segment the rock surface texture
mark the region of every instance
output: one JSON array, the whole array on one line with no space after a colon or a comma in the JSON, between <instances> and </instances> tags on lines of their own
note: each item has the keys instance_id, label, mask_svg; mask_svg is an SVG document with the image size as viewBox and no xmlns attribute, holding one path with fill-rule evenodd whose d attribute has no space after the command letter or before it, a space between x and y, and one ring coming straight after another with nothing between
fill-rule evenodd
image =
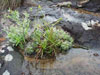
<instances>
[{"instance_id":1,"label":"rock surface texture","mask_svg":"<svg viewBox=\"0 0 100 75\"><path fill-rule=\"evenodd\" d=\"M19 8L15 10L17 10L21 13L22 13L27 10L30 15L30 19L33 21L35 16L39 18L43 17L43 13L45 16L44 20L48 21L48 22L52 23L56 21L60 18L62 18L62 21L58 24L57 25L62 27L64 30L69 32L74 38L76 43L77 43L84 46L89 48L89 50L80 48L72 48L68 53L63 55L61 54L55 59L57 60L44 60L37 63L36 64L36 60L23 58L19 52L18 51L18 50L12 48L11 46L7 45L6 46L4 42L1 43L0 41L0 75L100 75L100 16L97 16L95 12L94 14L81 13L75 9L63 6L61 7L56 5L60 2L55 1L57 0L51 0L56 2L55 3L50 1L44 0L44 2L34 0L37 5L41 5L42 7L42 11L38 12L38 14L36 14L37 12L37 6L25 7ZM0 30L2 33L2 29L6 26L9 24L9 25L13 24L9 21L5 21L5 20L1 15L0 17L0 25L2 25L2 28L0 26ZM88 6L82 6L81 8L86 9L90 10L88 3L90 2L90 4L94 1L96 2L96 0L89 0L86 4ZM70 0L72 5L73 6L78 6L76 5L75 5L75 1L77 2L78 0ZM0 37L6 36L4 34L2 35L0 34L1 35ZM32 11L28 10L32 7ZM99 0L97 0L98 4L99 3ZM97 10L97 7L95 7L92 9L96 8ZM40 22L38 21L38 23L42 23ZM70 1L69 0L65 0L68 1ZM100 5L96 5L98 6ZM77 7L79 8L81 7ZM100 14L99 12L98 14ZM80 1L82 0L79 0Z\"/></svg>"}]
</instances>

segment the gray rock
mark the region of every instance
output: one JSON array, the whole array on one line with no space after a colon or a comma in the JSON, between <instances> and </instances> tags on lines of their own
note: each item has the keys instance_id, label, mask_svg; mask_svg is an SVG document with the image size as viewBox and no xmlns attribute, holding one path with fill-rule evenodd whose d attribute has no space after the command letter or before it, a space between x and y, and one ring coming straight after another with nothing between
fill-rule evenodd
<instances>
[{"instance_id":1,"label":"gray rock","mask_svg":"<svg viewBox=\"0 0 100 75\"><path fill-rule=\"evenodd\" d=\"M100 29L96 29L92 28L92 27L89 22L90 22L91 18L93 20L91 21L92 25L94 25L100 21L100 18L97 17L92 15L87 14L83 14L79 13L78 12L68 8L50 7L46 4L40 4L43 5L43 10L36 14L37 12L37 7L31 7L34 9L31 11L27 8L28 13L30 13L31 19L34 19L34 16L36 16L40 18L43 14L46 16L45 19L46 20L52 23L53 22L60 18L64 18L63 19L58 25L62 26L62 28L66 31L70 32L73 37L74 37L75 41L75 42L79 42L79 44L84 44L82 45L93 47L94 50L86 51L88 50L82 49L71 49L68 53L64 55L62 54L57 57L55 61L51 61L51 59L48 63L48 61L40 62L37 64L36 65L36 61L30 62L26 60L23 61L23 59L19 52L12 51L12 49L7 48L10 50L11 50L9 54L5 56L5 60L11 62L5 62L5 64L1 67L0 71L0 75L2 75L3 72L4 74L6 69L9 70L10 74L15 75L20 75L22 70L22 72L23 74L28 75L32 74L33 75L100 75L100 56L94 58L93 53L98 53L100 55L100 50L99 52L100 46ZM44 24L39 21L37 20L39 24L41 23L42 25ZM7 23L9 22L9 26L11 24L8 20ZM3 26L7 26L7 24L6 24ZM98 22L95 21L99 20L98 21ZM24 11L23 9L22 12ZM97 50L98 48L98 52ZM10 54L12 55L9 55Z\"/></svg>"},{"instance_id":2,"label":"gray rock","mask_svg":"<svg viewBox=\"0 0 100 75\"><path fill-rule=\"evenodd\" d=\"M95 12L100 12L100 8L99 10L100 6L100 0L71 0L72 4L73 7L80 8L90 11Z\"/></svg>"},{"instance_id":3,"label":"gray rock","mask_svg":"<svg viewBox=\"0 0 100 75\"><path fill-rule=\"evenodd\" d=\"M0 54L5 53L5 50L0 49Z\"/></svg>"},{"instance_id":4,"label":"gray rock","mask_svg":"<svg viewBox=\"0 0 100 75\"><path fill-rule=\"evenodd\" d=\"M10 51L14 51L14 49L10 46L9 46L6 48Z\"/></svg>"},{"instance_id":5,"label":"gray rock","mask_svg":"<svg viewBox=\"0 0 100 75\"><path fill-rule=\"evenodd\" d=\"M54 17L50 16L46 16L45 18L44 16L44 20L45 20L50 23L56 22L58 20Z\"/></svg>"},{"instance_id":6,"label":"gray rock","mask_svg":"<svg viewBox=\"0 0 100 75\"><path fill-rule=\"evenodd\" d=\"M11 54L7 54L4 59L6 61L12 61L13 60L13 56Z\"/></svg>"},{"instance_id":7,"label":"gray rock","mask_svg":"<svg viewBox=\"0 0 100 75\"><path fill-rule=\"evenodd\" d=\"M8 70L7 70L1 75L10 75L10 74Z\"/></svg>"},{"instance_id":8,"label":"gray rock","mask_svg":"<svg viewBox=\"0 0 100 75\"><path fill-rule=\"evenodd\" d=\"M3 61L4 59L0 60L1 65L2 64L2 67L0 68L0 75L2 75L7 69L10 72L11 75L20 75L21 74L21 67L22 67L22 63L23 63L23 57L20 55L20 53L14 51L12 52L13 51L9 52L9 54L5 56L9 56L6 58L7 61ZM13 56L13 60L12 60L12 56ZM10 60L8 61L8 60ZM11 60L12 60L12 61Z\"/></svg>"},{"instance_id":9,"label":"gray rock","mask_svg":"<svg viewBox=\"0 0 100 75\"><path fill-rule=\"evenodd\" d=\"M68 1L66 2L58 3L57 6L62 7L68 7L72 5L72 2Z\"/></svg>"}]
</instances>

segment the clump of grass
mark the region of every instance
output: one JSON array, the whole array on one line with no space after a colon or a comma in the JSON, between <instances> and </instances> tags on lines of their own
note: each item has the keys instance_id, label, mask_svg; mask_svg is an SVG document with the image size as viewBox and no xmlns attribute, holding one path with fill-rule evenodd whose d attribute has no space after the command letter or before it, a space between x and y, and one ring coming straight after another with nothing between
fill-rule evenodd
<instances>
[{"instance_id":1,"label":"clump of grass","mask_svg":"<svg viewBox=\"0 0 100 75\"><path fill-rule=\"evenodd\" d=\"M37 57L38 56L40 58L44 57L45 56L49 56L50 57L55 56L58 54L56 53L61 53L66 51L70 49L72 46L73 40L71 36L70 36L68 32L67 34L64 30L60 29L56 29L58 28L52 26L48 27L46 27L44 28L43 26L39 25L40 26L35 28L33 34L32 32L31 40L32 38L30 45L26 48L26 52L30 54L35 53Z\"/></svg>"},{"instance_id":2,"label":"clump of grass","mask_svg":"<svg viewBox=\"0 0 100 75\"><path fill-rule=\"evenodd\" d=\"M55 25L56 24L61 20L61 18L56 22L52 24L51 24L47 22L42 19L39 20L44 23L42 24L44 25L40 24L39 24L36 22L35 21L34 28L31 29L29 25L30 25L29 15L28 13L24 13L24 18L20 18L20 15L18 11L10 11L10 15L6 16L10 19L12 20L16 23L15 27L14 25L10 26L8 30L6 31L7 35L8 40L9 38L10 43L14 44L14 46L17 46L24 50L24 51L26 54L35 56L37 58L43 58L56 56L59 53L65 52L71 48L73 43L73 38L69 35L70 34L64 31L64 30L60 28L61 29L56 28ZM28 37L27 38L29 31L31 31L32 30L31 35ZM31 40L28 40L29 39Z\"/></svg>"},{"instance_id":3,"label":"clump of grass","mask_svg":"<svg viewBox=\"0 0 100 75\"><path fill-rule=\"evenodd\" d=\"M20 15L18 11L15 11L9 10L10 14L5 16L10 19L16 23L16 25L10 25L10 27L5 29L5 30L7 34L7 38L9 39L9 43L10 42L15 46L20 46L22 49L23 47L26 42L26 37L28 34L29 28L30 30L29 24L30 26L29 14L25 12L24 14L24 18L22 18L21 20Z\"/></svg>"}]
</instances>

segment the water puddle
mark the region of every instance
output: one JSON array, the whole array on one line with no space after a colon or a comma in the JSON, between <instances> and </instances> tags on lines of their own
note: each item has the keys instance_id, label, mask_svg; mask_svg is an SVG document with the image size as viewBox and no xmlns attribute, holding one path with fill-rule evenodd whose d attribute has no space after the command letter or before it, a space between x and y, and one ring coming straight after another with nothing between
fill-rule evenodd
<instances>
[{"instance_id":1,"label":"water puddle","mask_svg":"<svg viewBox=\"0 0 100 75\"><path fill-rule=\"evenodd\" d=\"M99 60L94 58L92 52L90 51L85 50L85 49L78 48L74 49L75 48L71 49L68 53L69 54L60 54L60 55L56 57L56 59L39 60L38 59L38 63L35 59L31 58L25 57L25 59L23 63L22 72L26 75L72 75L80 73L80 75L83 75L83 71L85 74L85 72L89 74L89 73L94 74L94 73L92 72L96 70L94 69L100 69L100 67L98 67L98 64L100 64ZM98 74L100 71L96 71ZM95 60L97 61L94 61Z\"/></svg>"}]
</instances>

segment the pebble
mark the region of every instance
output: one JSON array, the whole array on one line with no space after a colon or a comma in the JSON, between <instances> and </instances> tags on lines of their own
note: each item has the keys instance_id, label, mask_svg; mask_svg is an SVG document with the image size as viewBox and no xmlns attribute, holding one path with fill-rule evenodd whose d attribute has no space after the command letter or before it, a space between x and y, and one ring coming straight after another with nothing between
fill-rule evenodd
<instances>
[{"instance_id":1,"label":"pebble","mask_svg":"<svg viewBox=\"0 0 100 75\"><path fill-rule=\"evenodd\" d=\"M4 59L6 61L12 61L13 60L13 56L11 54L7 54Z\"/></svg>"},{"instance_id":2,"label":"pebble","mask_svg":"<svg viewBox=\"0 0 100 75\"><path fill-rule=\"evenodd\" d=\"M14 49L10 46L9 46L6 48L10 51L14 51Z\"/></svg>"},{"instance_id":3,"label":"pebble","mask_svg":"<svg viewBox=\"0 0 100 75\"><path fill-rule=\"evenodd\" d=\"M8 70L7 70L1 75L10 75L10 74Z\"/></svg>"},{"instance_id":4,"label":"pebble","mask_svg":"<svg viewBox=\"0 0 100 75\"><path fill-rule=\"evenodd\" d=\"M88 24L84 22L80 23L82 24L82 26L85 30L89 30L93 28L92 27L88 27Z\"/></svg>"},{"instance_id":5,"label":"pebble","mask_svg":"<svg viewBox=\"0 0 100 75\"><path fill-rule=\"evenodd\" d=\"M1 50L0 48L0 53L4 53L5 51L6 50Z\"/></svg>"}]
</instances>

